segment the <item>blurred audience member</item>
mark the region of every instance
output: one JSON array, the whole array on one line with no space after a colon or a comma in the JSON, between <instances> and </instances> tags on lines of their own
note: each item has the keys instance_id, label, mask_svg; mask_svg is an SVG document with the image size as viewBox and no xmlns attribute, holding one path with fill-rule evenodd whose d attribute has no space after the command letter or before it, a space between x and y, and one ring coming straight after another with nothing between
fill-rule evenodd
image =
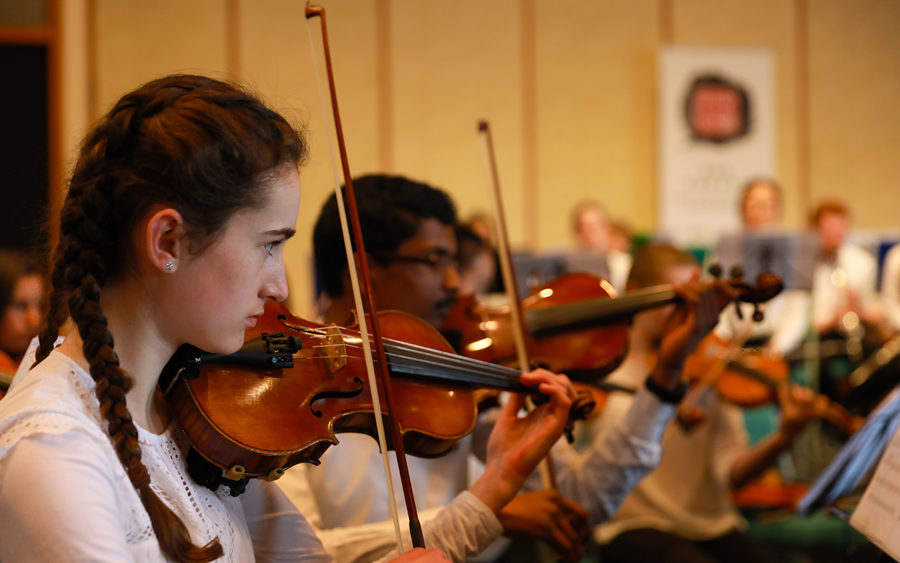
<instances>
[{"instance_id":1,"label":"blurred audience member","mask_svg":"<svg viewBox=\"0 0 900 563\"><path fill-rule=\"evenodd\" d=\"M881 296L887 321L890 327L894 331L900 331L900 244L895 244L887 253L884 260L881 287Z\"/></svg>"},{"instance_id":2,"label":"blurred audience member","mask_svg":"<svg viewBox=\"0 0 900 563\"><path fill-rule=\"evenodd\" d=\"M606 277L616 290L623 291L631 265L632 259L628 252L613 246L612 242L620 237L613 235L609 218L605 208L597 202L588 201L578 204L572 213L572 224L577 246L577 250L571 261L574 266L572 269L578 269ZM616 242L617 247L622 242Z\"/></svg>"},{"instance_id":3,"label":"blurred audience member","mask_svg":"<svg viewBox=\"0 0 900 563\"><path fill-rule=\"evenodd\" d=\"M884 319L878 303L877 286L877 263L873 255L859 246L846 242L851 223L850 211L844 203L836 200L827 200L818 205L810 219L818 237L820 255L814 270L812 292L812 325L818 333L854 331L860 323L870 326L876 326Z\"/></svg>"},{"instance_id":4,"label":"blurred audience member","mask_svg":"<svg viewBox=\"0 0 900 563\"><path fill-rule=\"evenodd\" d=\"M631 255L632 246L632 230L626 221L620 219L616 220L611 220L609 224L609 248L611 251L623 253Z\"/></svg>"},{"instance_id":5,"label":"blurred audience member","mask_svg":"<svg viewBox=\"0 0 900 563\"><path fill-rule=\"evenodd\" d=\"M459 271L460 281L458 291L459 295L470 295L476 298L483 297L486 293L496 292L496 279L498 275L497 261L495 253L491 245L474 231L471 227L464 225L457 225L456 230L459 258Z\"/></svg>"},{"instance_id":6,"label":"blurred audience member","mask_svg":"<svg viewBox=\"0 0 900 563\"><path fill-rule=\"evenodd\" d=\"M469 216L468 220L463 223L468 228L491 246L495 246L495 237L493 221L487 213L483 212L475 212Z\"/></svg>"},{"instance_id":7,"label":"blurred audience member","mask_svg":"<svg viewBox=\"0 0 900 563\"><path fill-rule=\"evenodd\" d=\"M781 217L782 200L781 189L774 180L766 178L754 178L745 184L741 199L741 215L743 228L746 232L760 234L774 231L777 227Z\"/></svg>"},{"instance_id":8,"label":"blurred audience member","mask_svg":"<svg viewBox=\"0 0 900 563\"><path fill-rule=\"evenodd\" d=\"M0 250L0 310L3 314L0 318L0 393L4 392L17 368L33 337L37 335L43 321L45 284L43 270L38 261L19 251L7 250Z\"/></svg>"},{"instance_id":9,"label":"blurred audience member","mask_svg":"<svg viewBox=\"0 0 900 563\"><path fill-rule=\"evenodd\" d=\"M770 356L780 358L800 344L807 332L809 300L808 292L796 289L786 289L778 296L766 304L763 322L748 323L743 319L750 319L753 309L747 303L741 306L742 318L737 315L734 305L728 307L723 314L721 321L715 332L720 337L730 340L740 335L750 344L763 346L763 350ZM745 183L740 200L741 230L746 235L768 235L777 231L781 216L782 200L781 189L773 179L755 178Z\"/></svg>"}]
</instances>

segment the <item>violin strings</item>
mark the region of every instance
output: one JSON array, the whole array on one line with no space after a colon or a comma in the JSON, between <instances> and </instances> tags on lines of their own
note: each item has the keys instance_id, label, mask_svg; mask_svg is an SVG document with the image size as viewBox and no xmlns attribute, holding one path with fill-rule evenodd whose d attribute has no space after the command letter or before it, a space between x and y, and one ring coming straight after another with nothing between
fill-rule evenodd
<instances>
[{"instance_id":1,"label":"violin strings","mask_svg":"<svg viewBox=\"0 0 900 563\"><path fill-rule=\"evenodd\" d=\"M463 357L454 353L437 350L419 345L385 338L386 350L389 361L396 370L412 375L428 376L446 379L447 370L453 370L457 377L464 377L465 382L504 389L517 388L521 386L519 382L520 372L512 368ZM358 334L346 327L335 325L328 327L337 329L341 337L341 343L307 344L311 342L326 340L333 335L317 328L298 327L283 323L290 331L283 333L290 335L300 335L301 348L323 350L342 346L346 349L362 351L362 342ZM359 340L359 344L346 343L345 330ZM361 358L350 354L343 354L345 358Z\"/></svg>"},{"instance_id":2,"label":"violin strings","mask_svg":"<svg viewBox=\"0 0 900 563\"><path fill-rule=\"evenodd\" d=\"M416 375L446 378L447 370L454 370L457 376L466 376L466 382L506 389L517 386L520 372L511 368L467 358L451 353L390 339L385 339L388 358L396 370ZM341 347L352 350L362 350L362 344L351 344L346 342L331 344L306 344L310 342L326 340L330 335L314 329L290 327L294 334L306 334L300 339L303 348L320 350ZM343 357L360 358L345 353ZM347 329L336 327L342 331Z\"/></svg>"}]
</instances>

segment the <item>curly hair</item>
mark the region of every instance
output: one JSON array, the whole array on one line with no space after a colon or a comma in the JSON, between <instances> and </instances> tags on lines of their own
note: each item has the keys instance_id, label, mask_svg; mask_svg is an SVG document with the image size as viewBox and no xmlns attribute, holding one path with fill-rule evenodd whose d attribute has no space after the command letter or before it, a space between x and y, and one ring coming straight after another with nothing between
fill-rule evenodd
<instances>
[{"instance_id":1,"label":"curly hair","mask_svg":"<svg viewBox=\"0 0 900 563\"><path fill-rule=\"evenodd\" d=\"M123 96L98 123L83 143L61 215L60 239L55 252L47 326L40 336L37 360L42 361L52 349L62 323L70 316L78 329L108 434L119 458L148 513L164 555L177 561L208 561L223 555L217 539L202 547L193 545L186 527L150 488L150 478L141 457L138 433L124 399L132 383L129 375L121 368L100 298L103 285L120 277L127 268L132 229L153 204L164 203L178 210L184 218L194 253L200 253L220 235L230 217L239 210L263 206L266 196L265 185L282 165L297 166L306 155L306 143L284 118L235 85L200 76L174 75L154 80Z\"/></svg>"},{"instance_id":2,"label":"curly hair","mask_svg":"<svg viewBox=\"0 0 900 563\"><path fill-rule=\"evenodd\" d=\"M456 208L447 194L438 188L400 176L373 174L352 179L366 251L378 262L378 254L394 252L403 242L417 234L422 219L433 218L445 225L455 225L457 218ZM336 198L333 193L325 202L315 224L313 234L314 259L317 277L325 293L330 297L340 297L345 291L342 276L348 262L344 251Z\"/></svg>"}]
</instances>

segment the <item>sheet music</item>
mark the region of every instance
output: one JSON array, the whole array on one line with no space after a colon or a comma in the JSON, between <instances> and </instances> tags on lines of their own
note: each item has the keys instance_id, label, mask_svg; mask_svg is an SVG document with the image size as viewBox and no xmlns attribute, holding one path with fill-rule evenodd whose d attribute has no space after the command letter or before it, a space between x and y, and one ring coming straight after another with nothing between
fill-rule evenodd
<instances>
[{"instance_id":1,"label":"sheet music","mask_svg":"<svg viewBox=\"0 0 900 563\"><path fill-rule=\"evenodd\" d=\"M900 386L898 386L870 413L863 427L853 435L809 489L797 505L797 512L802 515L809 515L821 508L829 505L842 497L854 493L872 472L873 467L887 448L900 424Z\"/></svg>"},{"instance_id":2,"label":"sheet music","mask_svg":"<svg viewBox=\"0 0 900 563\"><path fill-rule=\"evenodd\" d=\"M893 435L870 483L850 520L850 524L867 537L881 549L895 559L900 559L900 430Z\"/></svg>"}]
</instances>

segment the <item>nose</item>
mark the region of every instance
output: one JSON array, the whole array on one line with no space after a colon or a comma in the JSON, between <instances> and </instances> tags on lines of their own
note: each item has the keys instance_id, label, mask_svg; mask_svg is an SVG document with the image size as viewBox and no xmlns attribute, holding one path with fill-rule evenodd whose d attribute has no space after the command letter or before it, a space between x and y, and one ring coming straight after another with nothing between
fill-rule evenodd
<instances>
[{"instance_id":1,"label":"nose","mask_svg":"<svg viewBox=\"0 0 900 563\"><path fill-rule=\"evenodd\" d=\"M288 286L286 278L286 268L282 259L267 281L263 285L259 295L262 299L280 302L284 301L288 295Z\"/></svg>"},{"instance_id":2,"label":"nose","mask_svg":"<svg viewBox=\"0 0 900 563\"><path fill-rule=\"evenodd\" d=\"M460 276L457 266L451 265L446 270L444 276L443 285L444 291L455 293L458 291L460 284Z\"/></svg>"}]
</instances>

